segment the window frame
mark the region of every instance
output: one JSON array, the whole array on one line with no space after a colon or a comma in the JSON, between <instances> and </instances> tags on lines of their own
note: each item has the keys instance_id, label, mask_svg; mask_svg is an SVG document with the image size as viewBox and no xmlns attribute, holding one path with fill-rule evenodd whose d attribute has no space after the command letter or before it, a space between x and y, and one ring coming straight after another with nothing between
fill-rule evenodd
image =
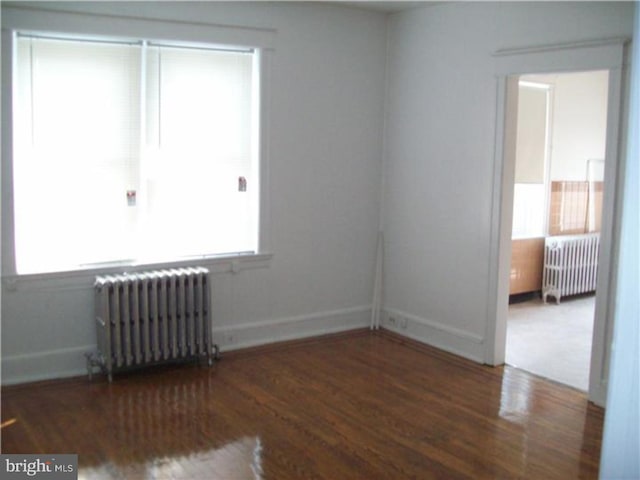
<instances>
[{"instance_id":1,"label":"window frame","mask_svg":"<svg viewBox=\"0 0 640 480\"><path fill-rule=\"evenodd\" d=\"M113 17L89 14L70 14L66 12L46 11L36 14L34 10L17 7L3 7L2 54L2 140L2 277L10 284L21 278L31 279L68 277L195 265L209 266L213 272L229 271L234 272L247 268L259 268L268 266L273 255L270 251L269 155L267 142L270 68L275 30L258 28L215 25L202 23L165 21L130 18L123 18L114 30ZM258 196L257 249L255 253L209 254L145 263L128 260L101 265L89 265L62 271L18 274L16 268L13 190L13 98L15 63L15 42L18 32L22 34L38 34L47 36L97 40L104 39L129 42L144 39L155 43L182 46L203 46L209 48L218 46L224 49L252 49L257 57L257 105L256 154L258 185Z\"/></svg>"}]
</instances>

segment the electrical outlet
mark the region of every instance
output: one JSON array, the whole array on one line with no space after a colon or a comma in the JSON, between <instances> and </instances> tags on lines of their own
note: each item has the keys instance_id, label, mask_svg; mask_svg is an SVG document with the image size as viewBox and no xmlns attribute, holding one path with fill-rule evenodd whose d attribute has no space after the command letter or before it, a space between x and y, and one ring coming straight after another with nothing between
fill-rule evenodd
<instances>
[{"instance_id":1,"label":"electrical outlet","mask_svg":"<svg viewBox=\"0 0 640 480\"><path fill-rule=\"evenodd\" d=\"M398 324L396 317L392 316L389 316L388 319L389 326L390 325L394 327L397 327L397 322Z\"/></svg>"},{"instance_id":2,"label":"electrical outlet","mask_svg":"<svg viewBox=\"0 0 640 480\"><path fill-rule=\"evenodd\" d=\"M399 323L401 328L406 330L408 326L408 319L405 317L401 318L400 319Z\"/></svg>"}]
</instances>

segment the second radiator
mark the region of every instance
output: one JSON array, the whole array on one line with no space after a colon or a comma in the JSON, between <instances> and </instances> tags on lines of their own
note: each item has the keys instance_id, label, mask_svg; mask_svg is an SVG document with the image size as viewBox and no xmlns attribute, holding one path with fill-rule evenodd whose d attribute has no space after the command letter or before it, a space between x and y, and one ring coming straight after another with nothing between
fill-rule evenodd
<instances>
[{"instance_id":1,"label":"second radiator","mask_svg":"<svg viewBox=\"0 0 640 480\"><path fill-rule=\"evenodd\" d=\"M556 303L560 302L561 297L571 295L595 291L597 282L599 245L599 233L581 235L548 237L545 240L544 263L542 293L545 304L549 295L556 299Z\"/></svg>"}]
</instances>

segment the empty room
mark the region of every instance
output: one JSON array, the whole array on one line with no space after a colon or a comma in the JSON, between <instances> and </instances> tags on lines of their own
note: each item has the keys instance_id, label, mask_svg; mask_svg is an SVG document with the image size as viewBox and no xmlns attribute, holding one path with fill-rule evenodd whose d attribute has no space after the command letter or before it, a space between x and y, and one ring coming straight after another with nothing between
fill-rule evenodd
<instances>
[{"instance_id":1,"label":"empty room","mask_svg":"<svg viewBox=\"0 0 640 480\"><path fill-rule=\"evenodd\" d=\"M297 479L510 478L632 478L638 470L637 443L638 394L637 219L627 206L637 204L637 56L635 2L15 2L2 2L2 106L1 467L6 478L22 478L30 464L69 473L69 478ZM574 389L505 363L517 112L518 78L528 75L553 75L605 71L608 79L599 266L588 389Z\"/></svg>"}]
</instances>

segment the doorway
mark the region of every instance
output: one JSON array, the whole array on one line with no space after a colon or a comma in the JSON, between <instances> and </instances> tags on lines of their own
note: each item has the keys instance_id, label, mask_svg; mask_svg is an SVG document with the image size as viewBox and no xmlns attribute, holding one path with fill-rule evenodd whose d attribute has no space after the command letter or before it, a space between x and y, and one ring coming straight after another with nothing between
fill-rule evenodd
<instances>
[{"instance_id":1,"label":"doorway","mask_svg":"<svg viewBox=\"0 0 640 480\"><path fill-rule=\"evenodd\" d=\"M585 72L519 76L518 83L515 168L508 319L505 363L584 391L588 391L595 307L595 293L597 269L597 253L601 224L606 138L608 71ZM564 255L562 269L545 264L545 249ZM546 302L552 283L566 282L564 297L558 292Z\"/></svg>"},{"instance_id":2,"label":"doorway","mask_svg":"<svg viewBox=\"0 0 640 480\"><path fill-rule=\"evenodd\" d=\"M489 254L488 296L485 350L485 364L502 365L505 360L511 254L511 243L515 165L515 116L517 112L518 82L521 75L544 72L549 74L605 70L609 73L607 103L606 149L604 157L604 188L594 325L589 384L589 399L598 405L605 406L612 336L615 289L612 265L617 253L613 239L620 215L616 190L618 182L619 138L624 71L623 66L626 38L615 38L561 44L539 45L505 49L494 52L497 87L494 163L491 224L491 246Z\"/></svg>"}]
</instances>

